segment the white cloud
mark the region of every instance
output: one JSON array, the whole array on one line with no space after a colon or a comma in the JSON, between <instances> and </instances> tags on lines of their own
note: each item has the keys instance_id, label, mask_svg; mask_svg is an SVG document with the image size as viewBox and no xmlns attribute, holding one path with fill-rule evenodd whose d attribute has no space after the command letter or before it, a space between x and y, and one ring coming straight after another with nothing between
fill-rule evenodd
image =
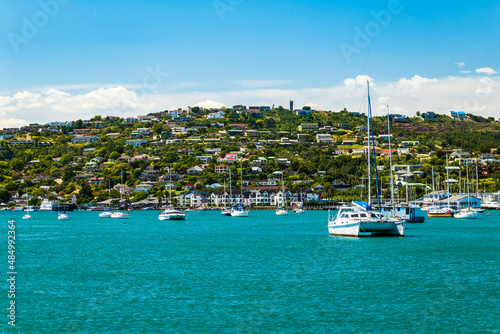
<instances>
[{"instance_id":1,"label":"white cloud","mask_svg":"<svg viewBox=\"0 0 500 334\"><path fill-rule=\"evenodd\" d=\"M12 96L0 96L0 128L6 127L7 125L12 123L12 116L15 115L18 122L24 121L24 124L33 123L40 123L44 124L50 121L61 120L72 120L89 118L95 115L115 115L120 116L135 115L141 113L145 113L155 110L155 105L149 102L144 102L135 92L122 87L113 87L111 88L100 88L84 94L76 94L72 95L63 91L51 88L38 92L31 92L25 91L16 93Z\"/></svg>"},{"instance_id":2,"label":"white cloud","mask_svg":"<svg viewBox=\"0 0 500 334\"><path fill-rule=\"evenodd\" d=\"M461 110L485 117L492 116L498 118L498 107L500 103L500 76L452 76L441 78L426 78L418 75L389 82L377 81L364 74L353 78L348 78L331 87L309 87L293 89L268 88L215 91L176 91L165 94L145 94L140 96L133 91L122 87L99 88L83 94L76 94L56 89L46 89L42 91L24 91L9 95L0 95L0 128L11 127L15 124L39 123L44 124L49 121L87 119L95 115L136 116L142 114L169 109L185 108L196 105L207 108L230 106L238 104L279 106L288 107L289 100L293 99L297 108L308 104L315 109L338 111L345 107L349 110L363 112L363 99L366 93L366 80L370 80L374 115L386 115L388 103L391 112L412 116L418 111L433 111L440 114L446 114L451 110Z\"/></svg>"},{"instance_id":3,"label":"white cloud","mask_svg":"<svg viewBox=\"0 0 500 334\"><path fill-rule=\"evenodd\" d=\"M469 74L472 72L469 70L463 70L459 72L465 74Z\"/></svg>"},{"instance_id":4,"label":"white cloud","mask_svg":"<svg viewBox=\"0 0 500 334\"><path fill-rule=\"evenodd\" d=\"M418 75L416 75L410 79L403 78L398 81L396 85L397 85L397 89L404 91L408 93L412 93L419 90L423 89L426 86L432 83L434 83L438 81L438 79L432 78L434 79L425 78Z\"/></svg>"},{"instance_id":5,"label":"white cloud","mask_svg":"<svg viewBox=\"0 0 500 334\"><path fill-rule=\"evenodd\" d=\"M499 73L492 68L488 67L483 67L485 68L479 68L475 70L476 73L490 75L496 74Z\"/></svg>"},{"instance_id":6,"label":"white cloud","mask_svg":"<svg viewBox=\"0 0 500 334\"><path fill-rule=\"evenodd\" d=\"M460 68L464 67L465 66L465 62L457 62L454 64Z\"/></svg>"},{"instance_id":7,"label":"white cloud","mask_svg":"<svg viewBox=\"0 0 500 334\"><path fill-rule=\"evenodd\" d=\"M203 108L222 108L226 106L222 103L212 100L206 100L195 104L195 106L197 106Z\"/></svg>"}]
</instances>

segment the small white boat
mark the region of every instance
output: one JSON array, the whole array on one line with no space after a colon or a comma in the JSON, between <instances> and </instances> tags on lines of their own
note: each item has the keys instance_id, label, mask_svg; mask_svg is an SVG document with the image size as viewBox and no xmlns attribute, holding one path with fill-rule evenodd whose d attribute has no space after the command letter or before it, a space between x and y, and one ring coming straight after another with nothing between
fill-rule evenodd
<instances>
[{"instance_id":1,"label":"small white boat","mask_svg":"<svg viewBox=\"0 0 500 334\"><path fill-rule=\"evenodd\" d=\"M111 218L118 219L129 219L130 217L128 213L126 212L118 211L116 211L111 214Z\"/></svg>"},{"instance_id":2,"label":"small white boat","mask_svg":"<svg viewBox=\"0 0 500 334\"><path fill-rule=\"evenodd\" d=\"M29 220L33 219L31 215L28 213L21 218L24 220Z\"/></svg>"},{"instance_id":3,"label":"small white boat","mask_svg":"<svg viewBox=\"0 0 500 334\"><path fill-rule=\"evenodd\" d=\"M231 216L231 210L227 208L222 208L221 211L222 216Z\"/></svg>"},{"instance_id":4,"label":"small white boat","mask_svg":"<svg viewBox=\"0 0 500 334\"><path fill-rule=\"evenodd\" d=\"M481 208L488 209L500 209L500 203L495 201L491 201L491 200L489 201L485 201L481 206Z\"/></svg>"},{"instance_id":5,"label":"small white boat","mask_svg":"<svg viewBox=\"0 0 500 334\"><path fill-rule=\"evenodd\" d=\"M289 212L286 208L282 207L283 208L278 208L276 211L276 215L281 216L290 214L289 213Z\"/></svg>"},{"instance_id":6,"label":"small white boat","mask_svg":"<svg viewBox=\"0 0 500 334\"><path fill-rule=\"evenodd\" d=\"M58 220L69 220L69 216L64 212L60 212L59 214L58 212Z\"/></svg>"},{"instance_id":7,"label":"small white boat","mask_svg":"<svg viewBox=\"0 0 500 334\"><path fill-rule=\"evenodd\" d=\"M231 216L234 217L248 217L249 213L249 211L242 209L244 208L240 205L236 206L238 207L233 207L231 210Z\"/></svg>"},{"instance_id":8,"label":"small white boat","mask_svg":"<svg viewBox=\"0 0 500 334\"><path fill-rule=\"evenodd\" d=\"M186 213L181 210L177 210L172 207L167 207L164 211L160 212L158 219L161 220L185 220L185 214Z\"/></svg>"},{"instance_id":9,"label":"small white boat","mask_svg":"<svg viewBox=\"0 0 500 334\"><path fill-rule=\"evenodd\" d=\"M484 211L484 209L478 208L471 208L472 211L479 213L483 213Z\"/></svg>"},{"instance_id":10,"label":"small white boat","mask_svg":"<svg viewBox=\"0 0 500 334\"><path fill-rule=\"evenodd\" d=\"M459 212L455 214L454 215L455 218L462 219L477 219L478 215L478 213L471 210L467 208L463 209Z\"/></svg>"},{"instance_id":11,"label":"small white boat","mask_svg":"<svg viewBox=\"0 0 500 334\"><path fill-rule=\"evenodd\" d=\"M102 218L111 218L112 213L110 212L112 211L106 211L99 213L99 217Z\"/></svg>"}]
</instances>

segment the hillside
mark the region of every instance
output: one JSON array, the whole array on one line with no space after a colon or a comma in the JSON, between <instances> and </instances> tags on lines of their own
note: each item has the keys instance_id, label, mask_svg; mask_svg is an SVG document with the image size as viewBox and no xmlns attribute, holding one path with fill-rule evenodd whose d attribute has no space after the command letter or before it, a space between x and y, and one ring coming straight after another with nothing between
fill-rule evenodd
<instances>
[{"instance_id":1,"label":"hillside","mask_svg":"<svg viewBox=\"0 0 500 334\"><path fill-rule=\"evenodd\" d=\"M312 190L319 198L347 200L359 197L361 191L354 189L342 192L338 189L359 185L366 174L366 159L363 155L363 140L366 135L366 117L344 110L337 112L303 110L294 112L280 108L267 108L256 109L201 110L197 108L161 112L135 118L101 117L65 123L58 122L15 129L4 129L0 136L0 201L12 206L18 205L17 198L27 194L34 205L49 197L65 201L75 197L79 204L100 202L108 197L108 187L114 188L110 195L115 199L120 198L120 192L127 186L127 197L134 203L150 197L161 200L167 197L170 172L175 175L172 184L178 201L191 192L207 195L221 191L220 186L228 181L229 168L235 180L240 179L240 159L246 186L279 185L282 171L288 189ZM465 164L478 165L480 187L485 191L498 191L500 187L500 165L495 150L500 148L500 122L471 115L466 119L454 120L446 116L440 116L429 122L419 117L398 119L392 115L391 129L395 165L416 165L410 181L415 184L431 184L431 166L443 177L446 153L450 155L450 165L460 167L453 170L451 177L457 179L466 172ZM389 179L388 167L387 118L377 116L373 120L380 165L384 188ZM424 187L411 188L412 196L419 196L425 192ZM124 185L120 188L123 171ZM239 187L239 180L232 186Z\"/></svg>"}]
</instances>

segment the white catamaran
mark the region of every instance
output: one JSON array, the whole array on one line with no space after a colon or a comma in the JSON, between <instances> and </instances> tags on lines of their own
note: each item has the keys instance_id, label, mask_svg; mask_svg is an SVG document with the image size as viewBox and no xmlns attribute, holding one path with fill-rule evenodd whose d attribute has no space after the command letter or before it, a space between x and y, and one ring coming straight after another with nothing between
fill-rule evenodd
<instances>
[{"instance_id":1,"label":"white catamaran","mask_svg":"<svg viewBox=\"0 0 500 334\"><path fill-rule=\"evenodd\" d=\"M172 204L172 200L171 195L172 191L173 190L169 189L169 204L166 209L159 214L159 220L185 220L186 215L184 211L175 209ZM170 167L170 185L172 184L171 181L171 171L172 167Z\"/></svg>"},{"instance_id":2,"label":"white catamaran","mask_svg":"<svg viewBox=\"0 0 500 334\"><path fill-rule=\"evenodd\" d=\"M406 224L405 220L388 218L381 213L373 210L371 203L371 143L375 149L373 135L370 130L372 127L371 98L370 100L369 82L367 83L368 109L368 127L367 131L368 135L368 202L359 202L355 201L349 206L344 206L340 208L336 216L332 219L328 218L328 229L330 235L351 236L356 237L364 235L384 234L385 235L404 236L404 233ZM378 185L377 180L377 187L378 207L381 208ZM375 152L374 149L374 159L376 165ZM374 169L376 172L376 166L375 164Z\"/></svg>"}]
</instances>

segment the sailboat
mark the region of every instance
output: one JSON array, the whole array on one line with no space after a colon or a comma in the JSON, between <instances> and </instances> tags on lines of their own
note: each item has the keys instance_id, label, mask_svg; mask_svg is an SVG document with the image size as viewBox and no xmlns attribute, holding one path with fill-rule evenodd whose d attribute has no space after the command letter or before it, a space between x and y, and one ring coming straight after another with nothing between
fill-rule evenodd
<instances>
[{"instance_id":1,"label":"sailboat","mask_svg":"<svg viewBox=\"0 0 500 334\"><path fill-rule=\"evenodd\" d=\"M443 207L436 207L428 209L427 212L428 217L453 217L453 213L451 207L450 209L449 200L450 195L449 190L449 178L448 159L448 155L446 155L446 164L447 178L446 183L447 181L448 202L447 207L441 208Z\"/></svg>"},{"instance_id":2,"label":"sailboat","mask_svg":"<svg viewBox=\"0 0 500 334\"><path fill-rule=\"evenodd\" d=\"M406 189L406 203L396 205L394 197L394 182L393 173L391 139L389 106L387 106L387 113L388 135L389 157L390 166L389 170L390 174L391 198L390 206L384 206L382 211L380 212L390 219L402 219L406 221L406 223L423 223L425 220L421 213L421 208L417 206L413 206L409 204L408 197L408 182L407 177L405 181Z\"/></svg>"},{"instance_id":3,"label":"sailboat","mask_svg":"<svg viewBox=\"0 0 500 334\"><path fill-rule=\"evenodd\" d=\"M109 204L109 208L106 210L100 213L99 212L99 217L102 218L111 218L112 213L111 213L110 209L111 205L111 193L110 184L110 180L108 180L108 190L109 194L108 198L110 202Z\"/></svg>"},{"instance_id":4,"label":"sailboat","mask_svg":"<svg viewBox=\"0 0 500 334\"><path fill-rule=\"evenodd\" d=\"M237 207L232 207L231 212L231 216L234 217L248 217L249 213L249 211L244 209L243 205L244 200L243 183L243 176L242 163L242 159L240 159L241 179L241 193L242 203L236 206Z\"/></svg>"},{"instance_id":5,"label":"sailboat","mask_svg":"<svg viewBox=\"0 0 500 334\"><path fill-rule=\"evenodd\" d=\"M289 212L287 208L286 207L286 198L284 182L284 177L282 173L282 189L283 205L279 208L276 211L276 215L282 216L283 215L288 215Z\"/></svg>"},{"instance_id":6,"label":"sailboat","mask_svg":"<svg viewBox=\"0 0 500 334\"><path fill-rule=\"evenodd\" d=\"M231 216L231 210L225 206L225 207L222 208L221 211L222 216ZM230 199L231 197L231 171L229 168L230 189ZM226 184L224 179L224 196L227 200L226 191Z\"/></svg>"},{"instance_id":7,"label":"sailboat","mask_svg":"<svg viewBox=\"0 0 500 334\"><path fill-rule=\"evenodd\" d=\"M466 165L467 181L467 191L468 207L466 208L461 209L459 213L454 214L454 217L458 219L477 219L478 216L478 212L473 211L470 206L470 199L469 184L469 180L468 165Z\"/></svg>"},{"instance_id":8,"label":"sailboat","mask_svg":"<svg viewBox=\"0 0 500 334\"><path fill-rule=\"evenodd\" d=\"M158 219L161 220L185 220L185 212L181 210L178 210L173 207L172 202L171 194L172 192L170 188L169 190L169 204L165 210L161 212L160 213ZM171 171L172 167L170 165L170 185L171 183Z\"/></svg>"},{"instance_id":9,"label":"sailboat","mask_svg":"<svg viewBox=\"0 0 500 334\"><path fill-rule=\"evenodd\" d=\"M129 219L130 217L128 213L129 212L121 211L115 211L111 214L111 218L116 219ZM121 183L122 187L120 190L120 203L123 198L123 171L121 171Z\"/></svg>"},{"instance_id":10,"label":"sailboat","mask_svg":"<svg viewBox=\"0 0 500 334\"><path fill-rule=\"evenodd\" d=\"M29 220L34 219L30 214L31 211L34 211L28 208L26 210L27 213L24 215L23 215L22 219L25 220Z\"/></svg>"},{"instance_id":11,"label":"sailboat","mask_svg":"<svg viewBox=\"0 0 500 334\"><path fill-rule=\"evenodd\" d=\"M399 219L386 218L381 212L373 210L371 202L371 141L374 147L374 140L372 132L370 131L372 123L371 100L370 95L369 82L367 82L368 130L368 202L363 202L353 201L351 206L344 206L340 208L335 217L332 218L328 217L328 230L330 235L351 236L358 237L364 235L384 234L385 235L404 236L406 221ZM381 208L378 183L377 178L375 174L377 189L378 207ZM377 172L376 163L375 146L373 159L375 164L374 169Z\"/></svg>"}]
</instances>

